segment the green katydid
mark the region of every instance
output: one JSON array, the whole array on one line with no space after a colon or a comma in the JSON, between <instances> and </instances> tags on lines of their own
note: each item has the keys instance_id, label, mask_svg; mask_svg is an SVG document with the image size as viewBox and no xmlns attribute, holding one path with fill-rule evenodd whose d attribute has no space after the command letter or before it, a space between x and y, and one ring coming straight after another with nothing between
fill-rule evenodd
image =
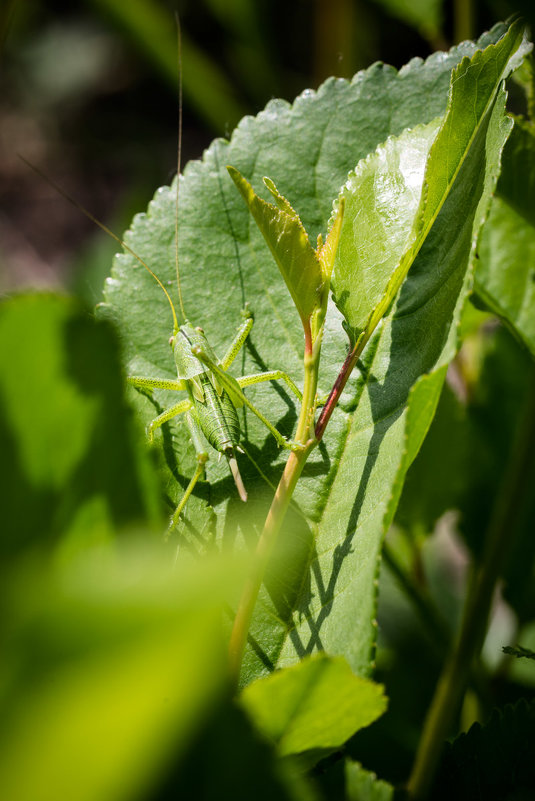
<instances>
[{"instance_id":1,"label":"green katydid","mask_svg":"<svg viewBox=\"0 0 535 801\"><path fill-rule=\"evenodd\" d=\"M300 446L288 442L260 411L248 399L242 391L244 387L265 381L284 380L297 397L301 400L301 393L289 376L281 371L273 371L234 378L227 371L245 342L253 324L253 319L247 310L243 313L246 318L224 357L218 361L210 346L203 330L191 324L184 313L180 289L179 297L184 323L179 327L174 306L167 291L155 275L171 306L174 323L173 333L169 341L173 351L177 374L177 380L133 376L128 378L128 382L137 388L145 390L160 389L186 391L189 396L163 412L149 424L148 434L151 441L157 428L177 415L184 414L197 455L197 468L171 518L169 532L175 526L184 507L197 482L203 473L208 456L202 440L207 441L217 451L226 457L240 497L243 501L247 501L247 494L237 465L236 452L239 448L240 431L237 409L245 405L263 422L281 446L291 448Z\"/></svg>"}]
</instances>

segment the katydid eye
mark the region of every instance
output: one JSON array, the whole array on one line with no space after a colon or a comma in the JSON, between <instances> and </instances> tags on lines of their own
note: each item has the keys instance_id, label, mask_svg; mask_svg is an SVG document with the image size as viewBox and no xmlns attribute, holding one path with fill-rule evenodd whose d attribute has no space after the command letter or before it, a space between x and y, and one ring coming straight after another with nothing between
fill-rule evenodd
<instances>
[{"instance_id":1,"label":"katydid eye","mask_svg":"<svg viewBox=\"0 0 535 801\"><path fill-rule=\"evenodd\" d=\"M204 332L203 328L199 327L196 327L196 331L202 334L204 334Z\"/></svg>"}]
</instances>

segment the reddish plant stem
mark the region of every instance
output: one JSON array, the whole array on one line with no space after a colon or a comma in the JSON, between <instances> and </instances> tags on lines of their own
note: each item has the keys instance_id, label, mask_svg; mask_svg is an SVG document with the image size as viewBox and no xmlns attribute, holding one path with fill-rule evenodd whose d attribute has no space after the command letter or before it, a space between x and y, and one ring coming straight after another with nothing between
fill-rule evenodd
<instances>
[{"instance_id":1,"label":"reddish plant stem","mask_svg":"<svg viewBox=\"0 0 535 801\"><path fill-rule=\"evenodd\" d=\"M318 442L321 440L328 422L338 402L350 375L365 346L371 337L373 330L369 330L361 335L353 348L348 354L336 379L332 389L318 419L315 430L315 437Z\"/></svg>"}]
</instances>

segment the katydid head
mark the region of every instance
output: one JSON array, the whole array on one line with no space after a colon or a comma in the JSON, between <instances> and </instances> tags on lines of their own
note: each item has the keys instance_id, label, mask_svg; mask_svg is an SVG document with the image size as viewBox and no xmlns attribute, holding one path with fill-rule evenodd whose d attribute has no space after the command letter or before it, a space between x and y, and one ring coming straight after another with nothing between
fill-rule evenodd
<instances>
[{"instance_id":1,"label":"katydid head","mask_svg":"<svg viewBox=\"0 0 535 801\"><path fill-rule=\"evenodd\" d=\"M217 358L209 344L205 334L202 328L192 326L188 321L181 325L177 333L171 339L177 371L178 377L183 380L190 380L195 376L197 376L206 371L206 367L195 354L196 351L207 355L209 359L217 363Z\"/></svg>"}]
</instances>

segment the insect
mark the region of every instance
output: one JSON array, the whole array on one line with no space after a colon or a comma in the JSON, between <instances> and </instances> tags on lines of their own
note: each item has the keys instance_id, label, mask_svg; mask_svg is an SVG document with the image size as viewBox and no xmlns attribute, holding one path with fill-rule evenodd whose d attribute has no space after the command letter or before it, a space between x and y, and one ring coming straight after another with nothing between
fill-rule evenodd
<instances>
[{"instance_id":1,"label":"insect","mask_svg":"<svg viewBox=\"0 0 535 801\"><path fill-rule=\"evenodd\" d=\"M218 360L202 328L191 323L186 314L182 295L178 254L178 229L182 120L182 87L179 79L179 111L176 191L175 204L175 265L181 323L179 324L175 306L166 287L145 261L110 229L33 165L23 159L29 166L51 184L56 190L117 242L145 268L158 284L168 301L173 319L173 329L169 340L178 377L174 380L145 376L129 376L126 381L134 387L149 394L155 389L185 392L186 397L159 414L148 426L148 441L153 441L155 431L173 418L183 414L197 457L197 466L171 518L167 532L167 537L176 525L185 506L198 481L204 474L209 455L206 444L226 458L240 498L246 502L247 494L239 469L236 454L239 450L240 428L237 410L245 405L269 430L280 446L291 449L300 447L295 443L287 441L261 411L255 407L242 391L246 386L268 381L283 380L300 401L303 395L290 377L282 371L278 370L248 375L236 378L227 371L246 341L253 324L253 317L247 307L242 313L244 319L224 357ZM180 76L180 37L179 33L179 72Z\"/></svg>"},{"instance_id":2,"label":"insect","mask_svg":"<svg viewBox=\"0 0 535 801\"><path fill-rule=\"evenodd\" d=\"M300 400L301 393L290 377L282 371L272 371L234 378L227 371L245 342L253 324L253 319L246 310L244 314L245 318L227 352L222 359L218 361L202 328L193 326L187 319L179 328L176 323L170 340L177 372L177 381L134 376L128 378L128 382L137 388L145 390L160 389L186 391L187 397L163 412L148 425L148 437L152 440L156 429L177 415L184 414L197 456L197 468L171 518L169 532L174 528L187 501L197 482L203 474L209 457L203 442L208 441L213 449L226 457L241 500L247 501L247 494L239 470L235 452L239 450L240 430L237 409L245 405L262 421L282 447L294 448L243 393L243 388L261 382L283 379Z\"/></svg>"}]
</instances>

